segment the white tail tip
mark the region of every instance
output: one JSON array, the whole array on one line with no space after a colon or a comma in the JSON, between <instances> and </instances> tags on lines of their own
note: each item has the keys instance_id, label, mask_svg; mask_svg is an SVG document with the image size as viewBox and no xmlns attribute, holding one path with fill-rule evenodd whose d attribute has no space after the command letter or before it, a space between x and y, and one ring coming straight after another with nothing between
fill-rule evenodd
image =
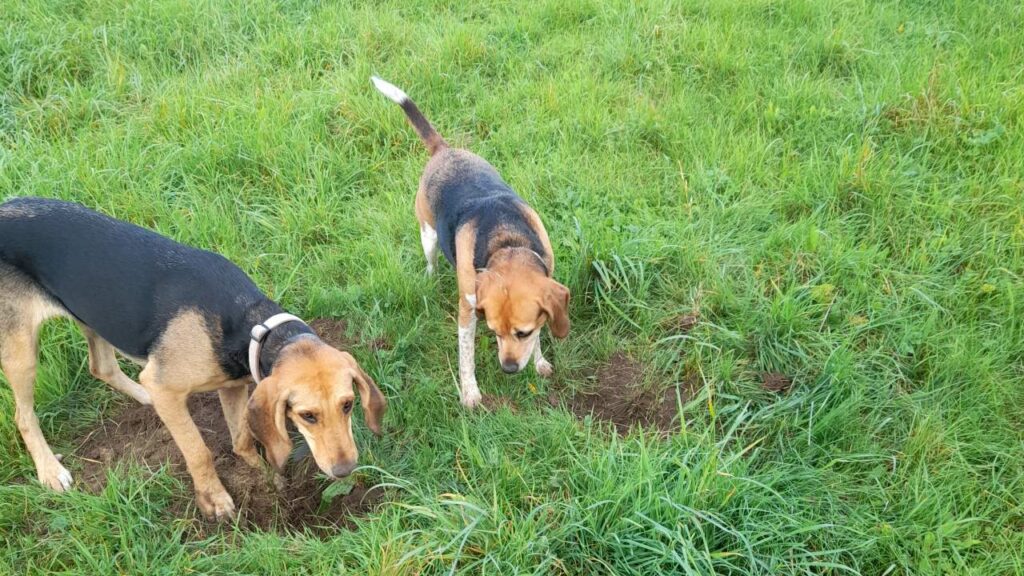
<instances>
[{"instance_id":1,"label":"white tail tip","mask_svg":"<svg viewBox=\"0 0 1024 576\"><path fill-rule=\"evenodd\" d=\"M371 76L371 80L377 89L388 98L396 103L401 104L409 98L400 88L376 76Z\"/></svg>"}]
</instances>

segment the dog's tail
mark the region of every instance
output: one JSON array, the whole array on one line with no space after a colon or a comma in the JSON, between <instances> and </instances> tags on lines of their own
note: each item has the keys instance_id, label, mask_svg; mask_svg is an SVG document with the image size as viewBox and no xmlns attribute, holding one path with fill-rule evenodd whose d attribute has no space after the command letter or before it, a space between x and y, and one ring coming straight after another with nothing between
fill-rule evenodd
<instances>
[{"instance_id":1,"label":"dog's tail","mask_svg":"<svg viewBox=\"0 0 1024 576\"><path fill-rule=\"evenodd\" d=\"M376 76L372 76L371 79L375 87L388 98L401 106L409 121L425 144L430 154L434 155L438 150L447 147L447 143L424 116L412 100L408 97L406 93L392 84Z\"/></svg>"}]
</instances>

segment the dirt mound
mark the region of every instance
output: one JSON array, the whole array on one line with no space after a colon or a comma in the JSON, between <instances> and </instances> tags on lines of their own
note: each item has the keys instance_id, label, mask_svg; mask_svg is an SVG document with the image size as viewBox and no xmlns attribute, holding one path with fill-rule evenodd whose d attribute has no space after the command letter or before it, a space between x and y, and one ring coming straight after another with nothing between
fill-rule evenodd
<instances>
[{"instance_id":1,"label":"dirt mound","mask_svg":"<svg viewBox=\"0 0 1024 576\"><path fill-rule=\"evenodd\" d=\"M325 343L340 350L350 350L353 346L353 341L346 336L347 328L347 324L344 320L327 318L316 318L309 323L310 328L312 328Z\"/></svg>"},{"instance_id":2,"label":"dirt mound","mask_svg":"<svg viewBox=\"0 0 1024 576\"><path fill-rule=\"evenodd\" d=\"M644 365L621 352L616 352L603 364L585 374L586 378L594 383L589 389L576 394L569 402L569 408L580 418L590 415L598 419L614 424L619 434L624 435L633 427L637 425L667 433L678 429L677 417L678 409L675 386L662 391L643 388L643 376L646 370ZM691 381L682 385L682 399L684 403L691 397L695 387Z\"/></svg>"},{"instance_id":3,"label":"dirt mound","mask_svg":"<svg viewBox=\"0 0 1024 576\"><path fill-rule=\"evenodd\" d=\"M189 409L214 457L217 472L237 505L242 525L268 530L312 529L342 526L351 527L351 518L367 514L385 497L380 490L368 491L366 486L357 483L349 493L324 502L321 496L326 483L316 477L317 467L307 457L288 466L286 487L277 491L264 471L251 468L233 454L230 437L216 392L193 395L189 401ZM166 428L151 407L132 404L88 433L68 461L80 487L88 492L99 492L105 487L108 469L121 462L133 462L154 471L166 464L172 474L191 487L191 482L181 454ZM182 517L194 503L190 494L173 513ZM304 452L299 446L295 453Z\"/></svg>"},{"instance_id":4,"label":"dirt mound","mask_svg":"<svg viewBox=\"0 0 1024 576\"><path fill-rule=\"evenodd\" d=\"M481 399L481 403L488 411L495 411L499 410L503 407L507 407L512 413L518 412L518 408L513 400L506 397L494 395L484 394Z\"/></svg>"},{"instance_id":5,"label":"dirt mound","mask_svg":"<svg viewBox=\"0 0 1024 576\"><path fill-rule=\"evenodd\" d=\"M382 336L360 339L354 339L347 336L347 322L341 319L321 318L316 318L308 324L315 331L324 342L340 350L350 351L354 348L363 347L374 352L392 350L394 345L387 337Z\"/></svg>"},{"instance_id":6,"label":"dirt mound","mask_svg":"<svg viewBox=\"0 0 1024 576\"><path fill-rule=\"evenodd\" d=\"M776 372L764 372L760 374L763 388L768 391L778 393L784 393L788 392L792 384L792 379L788 376L784 374Z\"/></svg>"}]
</instances>

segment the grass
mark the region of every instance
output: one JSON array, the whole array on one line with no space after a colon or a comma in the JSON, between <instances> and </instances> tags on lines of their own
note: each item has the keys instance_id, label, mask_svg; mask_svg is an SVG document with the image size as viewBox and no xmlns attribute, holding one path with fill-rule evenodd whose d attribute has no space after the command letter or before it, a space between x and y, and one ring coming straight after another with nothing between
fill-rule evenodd
<instances>
[{"instance_id":1,"label":"grass","mask_svg":"<svg viewBox=\"0 0 1024 576\"><path fill-rule=\"evenodd\" d=\"M802 0L745 2L546 0L538 2L407 2L30 0L5 4L0 23L0 196L38 195L72 199L236 260L271 295L305 317L341 317L359 341L387 338L391 350L354 350L392 401L384 438L359 430L364 482L392 485L392 499L349 531L285 534L209 528L196 518L168 512L191 489L166 474L118 468L103 494L52 494L31 483L34 471L15 429L9 387L0 390L0 574L319 574L363 571L380 574L712 574L1021 574L1024 570L1024 37L1021 2ZM426 153L398 109L369 86L374 72L406 89L447 139L486 156L544 217L558 257L558 276L573 292L571 337L548 345L558 373L555 383L500 375L490 339L481 336L477 371L483 392L509 398L519 410L467 413L457 403L453 273L446 264L436 279L426 279L411 202ZM649 430L619 438L607 424L548 407L547 396L587 388L586 374L618 350L649 366L644 385L670 387L694 379L698 393L683 401L680 429L665 438ZM123 402L88 376L84 340L59 322L46 331L37 408L55 451L69 452L78 436ZM780 372L794 379L788 394L770 394L760 387L761 372ZM698 311L701 322L685 335L664 328L675 317Z\"/></svg>"}]
</instances>

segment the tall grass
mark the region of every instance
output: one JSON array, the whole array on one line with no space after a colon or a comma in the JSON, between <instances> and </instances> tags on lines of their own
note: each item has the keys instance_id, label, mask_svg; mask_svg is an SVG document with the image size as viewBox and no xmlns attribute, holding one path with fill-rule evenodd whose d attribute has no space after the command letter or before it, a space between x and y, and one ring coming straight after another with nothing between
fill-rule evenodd
<instances>
[{"instance_id":1,"label":"tall grass","mask_svg":"<svg viewBox=\"0 0 1024 576\"><path fill-rule=\"evenodd\" d=\"M216 527L169 510L191 491L166 474L119 467L103 494L51 494L27 481L35 474L16 431L9 387L0 391L0 573L284 574L369 573L585 574L1024 574L1024 156L1023 27L1020 2L698 1L384 2L8 1L0 14L0 195L70 198L189 243L219 251L241 265L271 295L297 314L345 318L355 340L387 339L390 349L354 351L392 400L384 438L359 432L365 482L389 485L390 500L350 531L279 534ZM558 373L554 382L500 375L490 340L481 336L477 371L484 393L508 397L516 408L468 414L457 403L453 273L426 279L411 203L426 153L398 109L374 92L367 79L374 72L405 88L449 141L486 156L545 218L558 258L557 275L573 291L573 332L567 342L547 342ZM587 388L586 375L618 350L649 365L646 383L698 382L694 396L682 399L682 427L669 437L639 431L620 439L611 426L552 407L547 397ZM84 342L67 323L46 330L36 404L54 450L70 455L77 436L123 402L88 376ZM761 372L782 372L794 380L787 394L762 389ZM697 312L700 322L685 334L673 331L672 318Z\"/></svg>"}]
</instances>

